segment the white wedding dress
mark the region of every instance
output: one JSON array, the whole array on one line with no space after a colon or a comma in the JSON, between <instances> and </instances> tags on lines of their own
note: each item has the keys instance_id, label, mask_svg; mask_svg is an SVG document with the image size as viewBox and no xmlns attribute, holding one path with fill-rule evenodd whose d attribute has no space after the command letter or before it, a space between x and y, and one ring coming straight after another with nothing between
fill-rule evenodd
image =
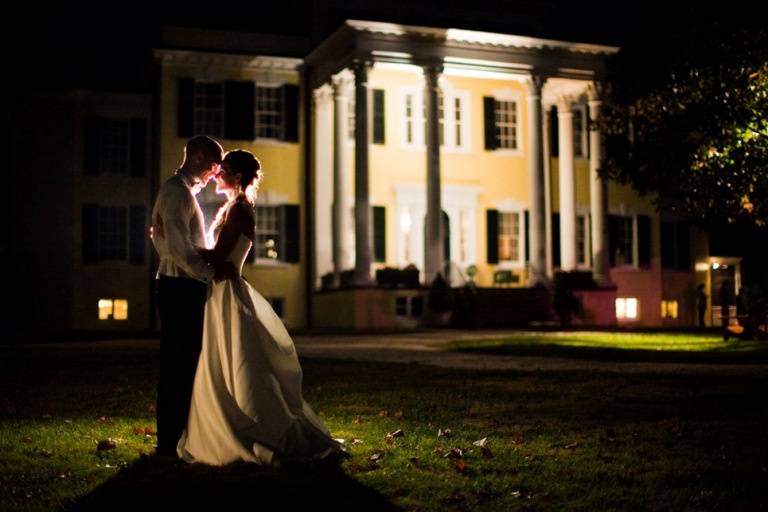
<instances>
[{"instance_id":1,"label":"white wedding dress","mask_svg":"<svg viewBox=\"0 0 768 512\"><path fill-rule=\"evenodd\" d=\"M221 465L240 460L261 464L279 465L283 462L318 460L336 452L343 454L344 450L339 442L331 438L328 430L302 397L302 371L292 339L267 300L242 278L212 283L205 311L202 349L196 373L188 421L177 447L178 456L185 461ZM252 242L242 234L227 260L232 262L240 272Z\"/></svg>"}]
</instances>

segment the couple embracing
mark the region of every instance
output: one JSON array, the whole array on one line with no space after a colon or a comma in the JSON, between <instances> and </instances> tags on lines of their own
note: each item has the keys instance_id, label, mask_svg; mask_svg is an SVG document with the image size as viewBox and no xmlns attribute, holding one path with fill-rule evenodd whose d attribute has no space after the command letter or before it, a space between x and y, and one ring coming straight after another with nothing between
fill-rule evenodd
<instances>
[{"instance_id":1,"label":"couple embracing","mask_svg":"<svg viewBox=\"0 0 768 512\"><path fill-rule=\"evenodd\" d=\"M161 349L157 404L158 455L177 456L188 462L222 465L239 460L268 465L343 457L348 455L302 397L302 372L292 339L268 301L241 277L242 266L254 240L254 201L262 176L260 161L251 153L240 149L224 153L220 144L207 136L196 136L186 144L182 166L160 188L152 214L152 240L160 259L158 274L158 306L161 323ZM213 178L217 192L228 197L206 237L202 212L195 196Z\"/></svg>"}]
</instances>

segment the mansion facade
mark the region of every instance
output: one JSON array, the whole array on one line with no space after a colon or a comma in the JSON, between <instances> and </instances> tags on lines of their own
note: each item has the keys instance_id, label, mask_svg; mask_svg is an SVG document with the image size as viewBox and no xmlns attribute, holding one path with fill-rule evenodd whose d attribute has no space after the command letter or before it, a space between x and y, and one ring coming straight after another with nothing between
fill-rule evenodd
<instances>
[{"instance_id":1,"label":"mansion facade","mask_svg":"<svg viewBox=\"0 0 768 512\"><path fill-rule=\"evenodd\" d=\"M661 216L649 201L628 187L604 181L597 175L603 149L601 134L592 121L599 116L607 58L619 48L502 34L349 20L306 55L288 57L264 51L258 44L200 48L200 34L191 29L167 29L163 45L155 50L157 86L155 95L74 92L31 101L25 112L41 111L36 119L51 117L46 145L56 148L65 164L52 181L51 203L61 224L58 237L32 250L37 267L51 266L39 276L39 285L66 274L59 289L44 298L60 305L53 316L45 305L28 319L66 330L141 330L155 328L153 289L156 262L147 234L150 211L158 186L179 167L184 145L191 136L204 133L220 141L226 150L238 148L253 151L261 161L264 177L257 201L255 242L243 274L272 304L290 329L324 328L349 329L412 327L422 325L428 301L427 286L441 273L454 288L471 282L474 288L514 291L552 282L557 272L581 271L592 275L593 286L575 292L584 300L586 325L687 326L697 325L696 286L703 285L709 300L704 319L709 326L720 322L716 291L726 278L738 289L740 260L710 254L706 236L682 220ZM210 186L198 196L209 223L224 200ZM395 269L410 269L410 285L384 287L382 277ZM31 159L19 175L46 166L43 157ZM30 121L21 135L28 141L42 123ZM64 257L50 259L53 250Z\"/></svg>"}]
</instances>

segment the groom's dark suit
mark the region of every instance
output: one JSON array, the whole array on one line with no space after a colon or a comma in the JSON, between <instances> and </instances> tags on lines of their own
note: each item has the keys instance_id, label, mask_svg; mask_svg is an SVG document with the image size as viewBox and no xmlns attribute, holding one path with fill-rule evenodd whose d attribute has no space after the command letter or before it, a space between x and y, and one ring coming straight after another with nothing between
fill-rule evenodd
<instances>
[{"instance_id":1,"label":"groom's dark suit","mask_svg":"<svg viewBox=\"0 0 768 512\"><path fill-rule=\"evenodd\" d=\"M157 416L158 454L175 454L178 441L186 425L189 411L195 373L201 348L205 304L207 296L207 286L214 277L214 267L203 260L194 247L205 247L203 216L195 197L194 182L178 170L175 175L166 181L160 188L152 216L152 241L160 257L157 292L161 331L160 372L157 391Z\"/></svg>"}]
</instances>

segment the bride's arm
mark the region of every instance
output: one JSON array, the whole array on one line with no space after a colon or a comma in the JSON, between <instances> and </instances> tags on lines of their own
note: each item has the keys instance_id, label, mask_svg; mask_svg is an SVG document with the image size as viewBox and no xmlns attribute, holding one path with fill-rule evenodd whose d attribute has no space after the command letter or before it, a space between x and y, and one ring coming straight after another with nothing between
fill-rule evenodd
<instances>
[{"instance_id":1,"label":"bride's arm","mask_svg":"<svg viewBox=\"0 0 768 512\"><path fill-rule=\"evenodd\" d=\"M246 205L241 203L237 203L232 206L228 212L214 248L212 249L198 249L198 251L205 260L214 263L221 262L225 260L232 250L239 238L240 234L253 233L254 227L253 217L248 210Z\"/></svg>"}]
</instances>

